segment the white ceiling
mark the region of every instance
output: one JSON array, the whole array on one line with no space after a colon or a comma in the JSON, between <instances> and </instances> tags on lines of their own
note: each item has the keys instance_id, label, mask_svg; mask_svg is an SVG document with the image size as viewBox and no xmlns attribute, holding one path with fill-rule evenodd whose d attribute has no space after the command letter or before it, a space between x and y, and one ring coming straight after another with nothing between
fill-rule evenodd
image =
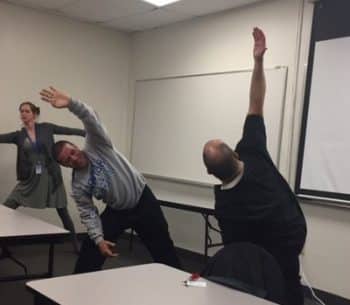
<instances>
[{"instance_id":1,"label":"white ceiling","mask_svg":"<svg viewBox=\"0 0 350 305\"><path fill-rule=\"evenodd\" d=\"M49 13L66 16L71 18L99 24L120 30L129 32L145 30L195 18L196 17L210 14L246 5L264 0L182 0L160 8L140 0L7 0L7 2L22 6L43 10Z\"/></svg>"}]
</instances>

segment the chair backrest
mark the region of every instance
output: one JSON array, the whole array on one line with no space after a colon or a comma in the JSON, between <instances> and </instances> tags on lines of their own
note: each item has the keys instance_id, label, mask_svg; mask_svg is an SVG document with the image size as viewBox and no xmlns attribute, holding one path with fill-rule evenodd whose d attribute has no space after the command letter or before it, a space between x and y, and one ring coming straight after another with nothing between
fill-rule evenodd
<instances>
[{"instance_id":1,"label":"chair backrest","mask_svg":"<svg viewBox=\"0 0 350 305\"><path fill-rule=\"evenodd\" d=\"M272 255L262 248L256 245L249 243L233 243L229 245L226 245L221 249L212 257L211 257L203 271L201 272L201 276L213 281L271 301L280 304L285 305L286 303L284 278L278 264Z\"/></svg>"}]
</instances>

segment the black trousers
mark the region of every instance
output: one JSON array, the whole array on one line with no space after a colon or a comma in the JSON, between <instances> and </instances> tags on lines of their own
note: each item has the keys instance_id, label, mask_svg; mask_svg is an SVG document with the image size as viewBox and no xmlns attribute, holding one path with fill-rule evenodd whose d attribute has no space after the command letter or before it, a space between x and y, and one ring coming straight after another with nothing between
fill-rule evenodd
<instances>
[{"instance_id":1,"label":"black trousers","mask_svg":"<svg viewBox=\"0 0 350 305\"><path fill-rule=\"evenodd\" d=\"M135 230L141 240L146 246L155 262L162 263L173 267L180 268L180 263L176 254L175 249L168 230L168 225L160 207L159 201L156 198L149 187L146 185L136 208L125 210L115 210L107 206L100 216L101 218L104 235L104 240L116 241L125 229L132 228ZM100 270L106 258L102 256L98 248L88 236L84 241L81 247L80 252L75 268L74 273L82 273Z\"/></svg>"},{"instance_id":2,"label":"black trousers","mask_svg":"<svg viewBox=\"0 0 350 305\"><path fill-rule=\"evenodd\" d=\"M238 226L233 224L230 220L224 219L218 219L218 223L221 231L222 240L225 245L234 242L251 242L263 248L273 256L279 264L285 279L287 299L288 305L304 305L304 298L303 289L300 280L300 271L299 256L304 246L306 237L306 225L301 224L298 228L294 229L292 234L286 234L284 238L274 239L276 238L271 238L269 232L265 231L261 228L256 228L253 226L245 226L241 231ZM249 231L249 235L245 233Z\"/></svg>"}]
</instances>

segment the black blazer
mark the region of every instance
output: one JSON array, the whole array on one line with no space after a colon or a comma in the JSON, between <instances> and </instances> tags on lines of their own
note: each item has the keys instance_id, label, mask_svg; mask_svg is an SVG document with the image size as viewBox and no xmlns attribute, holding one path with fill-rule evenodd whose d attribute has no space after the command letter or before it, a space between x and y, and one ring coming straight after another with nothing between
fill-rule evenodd
<instances>
[{"instance_id":1,"label":"black blazer","mask_svg":"<svg viewBox=\"0 0 350 305\"><path fill-rule=\"evenodd\" d=\"M62 173L59 164L52 158L52 149L54 142L54 134L69 135L74 135L85 136L85 131L81 129L64 127L49 123L35 123L36 135L36 142L39 143L38 149L47 156L47 162L46 166L50 175L54 177L55 188L62 183ZM29 157L24 148L25 139L28 138L27 132L25 128L23 128L14 132L4 134L0 134L0 143L11 143L17 145L17 161L16 166L17 180L25 180L29 178L34 164L30 161Z\"/></svg>"}]
</instances>

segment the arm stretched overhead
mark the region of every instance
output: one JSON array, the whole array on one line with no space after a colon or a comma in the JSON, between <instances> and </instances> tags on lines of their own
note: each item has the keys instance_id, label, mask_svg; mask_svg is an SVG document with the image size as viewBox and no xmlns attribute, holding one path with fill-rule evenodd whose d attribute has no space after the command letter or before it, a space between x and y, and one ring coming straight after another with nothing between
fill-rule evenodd
<instances>
[{"instance_id":1,"label":"arm stretched overhead","mask_svg":"<svg viewBox=\"0 0 350 305\"><path fill-rule=\"evenodd\" d=\"M265 36L262 30L258 28L254 28L253 32L254 44L254 48L253 52L254 58L254 67L252 75L250 90L250 98L249 109L248 114L260 115L261 117L263 114L263 108L266 88L266 84L263 66L263 60L264 54L266 50L266 45Z\"/></svg>"}]
</instances>

